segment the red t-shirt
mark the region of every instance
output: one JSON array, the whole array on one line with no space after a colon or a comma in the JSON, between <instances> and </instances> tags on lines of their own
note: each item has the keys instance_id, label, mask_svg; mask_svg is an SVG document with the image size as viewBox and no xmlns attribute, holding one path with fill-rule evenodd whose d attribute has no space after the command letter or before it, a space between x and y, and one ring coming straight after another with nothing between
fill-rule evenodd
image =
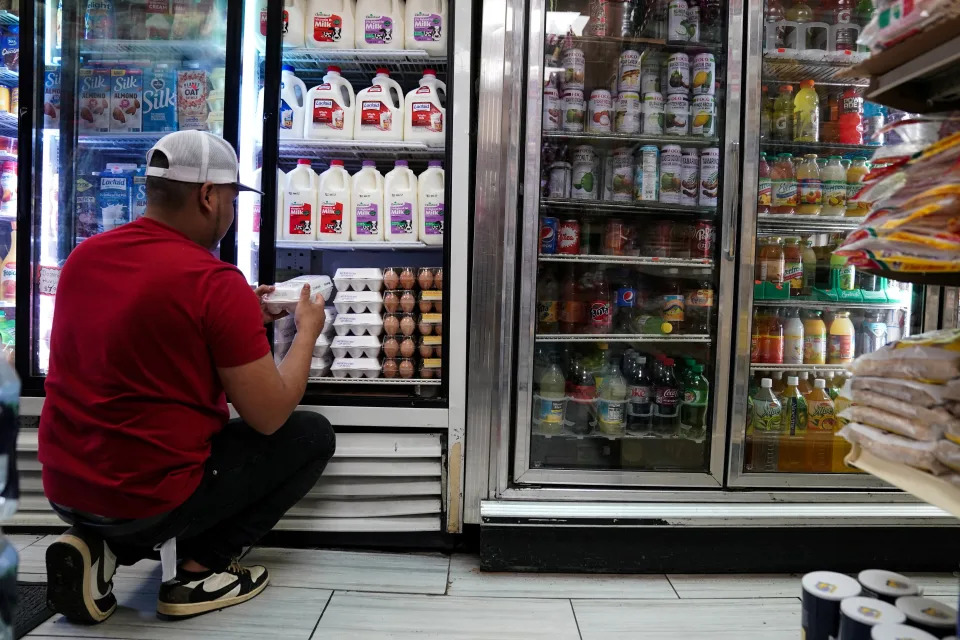
<instances>
[{"instance_id":1,"label":"red t-shirt","mask_svg":"<svg viewBox=\"0 0 960 640\"><path fill-rule=\"evenodd\" d=\"M115 518L142 518L164 513L183 503L198 486L210 451L210 438L222 429L230 416L217 368L245 365L270 353L258 301L239 269L221 261L181 233L155 220L144 218L85 241L71 253L62 271L57 290L45 400L39 426L39 452L45 493L51 501L84 512Z\"/></svg>"}]
</instances>

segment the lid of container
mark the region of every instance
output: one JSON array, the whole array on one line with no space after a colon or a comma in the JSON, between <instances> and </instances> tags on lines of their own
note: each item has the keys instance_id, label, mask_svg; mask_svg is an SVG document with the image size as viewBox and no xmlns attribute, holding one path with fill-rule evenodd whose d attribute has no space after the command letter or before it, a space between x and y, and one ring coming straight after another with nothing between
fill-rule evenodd
<instances>
[{"instance_id":1,"label":"lid of container","mask_svg":"<svg viewBox=\"0 0 960 640\"><path fill-rule=\"evenodd\" d=\"M786 85L782 85L779 90L781 92L792 92L793 90L793 86L788 84Z\"/></svg>"},{"instance_id":2,"label":"lid of container","mask_svg":"<svg viewBox=\"0 0 960 640\"><path fill-rule=\"evenodd\" d=\"M797 377L795 376L788 376L787 378L787 382L788 386L797 386L799 381Z\"/></svg>"},{"instance_id":3,"label":"lid of container","mask_svg":"<svg viewBox=\"0 0 960 640\"><path fill-rule=\"evenodd\" d=\"M442 161L438 160L430 160L428 163L428 167L433 167L442 168Z\"/></svg>"},{"instance_id":4,"label":"lid of container","mask_svg":"<svg viewBox=\"0 0 960 640\"><path fill-rule=\"evenodd\" d=\"M762 378L760 384L761 388L772 388L772 380L769 378Z\"/></svg>"},{"instance_id":5,"label":"lid of container","mask_svg":"<svg viewBox=\"0 0 960 640\"><path fill-rule=\"evenodd\" d=\"M305 165L309 166L312 162L308 159L304 158L300 158L297 162L298 165Z\"/></svg>"},{"instance_id":6,"label":"lid of container","mask_svg":"<svg viewBox=\"0 0 960 640\"><path fill-rule=\"evenodd\" d=\"M957 622L957 610L934 599L917 596L903 596L896 600L896 607L903 612L910 621L918 623L924 626L945 629L954 629Z\"/></svg>"},{"instance_id":7,"label":"lid of container","mask_svg":"<svg viewBox=\"0 0 960 640\"><path fill-rule=\"evenodd\" d=\"M431 76L436 77L436 72L434 69L426 68L428 69L424 69L423 74L425 76Z\"/></svg>"},{"instance_id":8,"label":"lid of container","mask_svg":"<svg viewBox=\"0 0 960 640\"><path fill-rule=\"evenodd\" d=\"M390 74L389 69L382 67L376 69L376 74L379 75L384 75L389 76Z\"/></svg>"},{"instance_id":9,"label":"lid of container","mask_svg":"<svg viewBox=\"0 0 960 640\"><path fill-rule=\"evenodd\" d=\"M918 595L921 591L916 583L903 575L884 570L871 569L862 571L858 575L858 581L868 590L876 594L892 597Z\"/></svg>"},{"instance_id":10,"label":"lid of container","mask_svg":"<svg viewBox=\"0 0 960 640\"><path fill-rule=\"evenodd\" d=\"M344 166L344 164L343 160L336 159L331 161L331 166L340 166L340 167Z\"/></svg>"},{"instance_id":11,"label":"lid of container","mask_svg":"<svg viewBox=\"0 0 960 640\"><path fill-rule=\"evenodd\" d=\"M361 163L363 167L374 167L376 163L372 160L365 160Z\"/></svg>"},{"instance_id":12,"label":"lid of container","mask_svg":"<svg viewBox=\"0 0 960 640\"><path fill-rule=\"evenodd\" d=\"M819 598L837 601L859 595L862 589L857 581L843 574L829 571L816 571L804 575L801 582L803 590ZM768 378L762 378L761 387L768 388L772 387L772 381Z\"/></svg>"},{"instance_id":13,"label":"lid of container","mask_svg":"<svg viewBox=\"0 0 960 640\"><path fill-rule=\"evenodd\" d=\"M665 358L663 362L665 366L674 366L675 362L674 359L670 358Z\"/></svg>"},{"instance_id":14,"label":"lid of container","mask_svg":"<svg viewBox=\"0 0 960 640\"><path fill-rule=\"evenodd\" d=\"M333 72L340 74L341 72L341 67L334 65L330 65L326 68L328 73Z\"/></svg>"},{"instance_id":15,"label":"lid of container","mask_svg":"<svg viewBox=\"0 0 960 640\"><path fill-rule=\"evenodd\" d=\"M395 162L395 166L398 167L408 167L408 161L404 160L396 160Z\"/></svg>"},{"instance_id":16,"label":"lid of container","mask_svg":"<svg viewBox=\"0 0 960 640\"><path fill-rule=\"evenodd\" d=\"M922 630L902 624L883 624L874 627L871 632L871 640L937 640L936 637Z\"/></svg>"},{"instance_id":17,"label":"lid of container","mask_svg":"<svg viewBox=\"0 0 960 640\"><path fill-rule=\"evenodd\" d=\"M283 64L282 67L282 71L286 71L295 72L295 67L291 65L287 64Z\"/></svg>"},{"instance_id":18,"label":"lid of container","mask_svg":"<svg viewBox=\"0 0 960 640\"><path fill-rule=\"evenodd\" d=\"M850 597L843 600L840 605L842 613L849 618L864 625L874 626L884 623L892 623L896 624L905 622L906 616L896 607L880 600L874 598L860 597Z\"/></svg>"},{"instance_id":19,"label":"lid of container","mask_svg":"<svg viewBox=\"0 0 960 640\"><path fill-rule=\"evenodd\" d=\"M815 83L813 79L806 79L800 82L802 87L806 87L808 88L813 87Z\"/></svg>"}]
</instances>

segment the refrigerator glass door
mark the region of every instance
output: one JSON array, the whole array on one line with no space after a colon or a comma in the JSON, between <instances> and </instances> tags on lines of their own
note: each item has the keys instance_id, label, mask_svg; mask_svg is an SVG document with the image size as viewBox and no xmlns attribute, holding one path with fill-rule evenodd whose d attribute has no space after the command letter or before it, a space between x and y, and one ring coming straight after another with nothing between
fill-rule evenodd
<instances>
[{"instance_id":1,"label":"refrigerator glass door","mask_svg":"<svg viewBox=\"0 0 960 640\"><path fill-rule=\"evenodd\" d=\"M0 257L0 340L0 348L10 365L15 365L16 278L18 183L19 51L20 16L15 5L11 10L0 10L0 95Z\"/></svg>"}]
</instances>

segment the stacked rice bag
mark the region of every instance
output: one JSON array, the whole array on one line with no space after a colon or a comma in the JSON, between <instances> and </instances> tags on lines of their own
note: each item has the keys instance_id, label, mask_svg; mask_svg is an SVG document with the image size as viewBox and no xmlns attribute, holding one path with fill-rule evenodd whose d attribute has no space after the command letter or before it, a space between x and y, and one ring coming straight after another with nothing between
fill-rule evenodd
<instances>
[{"instance_id":1,"label":"stacked rice bag","mask_svg":"<svg viewBox=\"0 0 960 640\"><path fill-rule=\"evenodd\" d=\"M843 438L883 459L911 466L945 478L960 486L960 329L926 333L902 339L856 359L849 367L853 375L841 394L853 403L838 415L847 422L840 433Z\"/></svg>"}]
</instances>

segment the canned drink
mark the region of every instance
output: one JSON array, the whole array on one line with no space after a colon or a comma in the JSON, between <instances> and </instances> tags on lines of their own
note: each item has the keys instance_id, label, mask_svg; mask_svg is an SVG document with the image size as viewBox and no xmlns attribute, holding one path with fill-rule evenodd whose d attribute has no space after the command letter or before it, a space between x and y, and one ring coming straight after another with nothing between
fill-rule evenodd
<instances>
[{"instance_id":1,"label":"canned drink","mask_svg":"<svg viewBox=\"0 0 960 640\"><path fill-rule=\"evenodd\" d=\"M608 34L608 15L610 11L611 0L590 0L588 9L589 13L589 19L587 25L584 30L584 35L599 37L606 37ZM620 25L617 25L618 30Z\"/></svg>"},{"instance_id":2,"label":"canned drink","mask_svg":"<svg viewBox=\"0 0 960 640\"><path fill-rule=\"evenodd\" d=\"M673 53L668 57L666 68L665 92L667 95L678 94L689 95L690 87L690 63L689 56L684 53Z\"/></svg>"},{"instance_id":3,"label":"canned drink","mask_svg":"<svg viewBox=\"0 0 960 640\"><path fill-rule=\"evenodd\" d=\"M612 164L613 158L611 150L605 150L601 152L602 161L601 164L601 170L603 185L602 193L600 195L600 199L607 201L613 201L613 166Z\"/></svg>"},{"instance_id":4,"label":"canned drink","mask_svg":"<svg viewBox=\"0 0 960 640\"><path fill-rule=\"evenodd\" d=\"M571 194L571 167L570 163L562 162L555 162L550 165L550 169L548 185L548 197L553 198L570 198Z\"/></svg>"},{"instance_id":5,"label":"canned drink","mask_svg":"<svg viewBox=\"0 0 960 640\"><path fill-rule=\"evenodd\" d=\"M699 170L700 159L697 149L693 148L682 148L681 171L680 175L681 181L680 203L694 206L698 204Z\"/></svg>"},{"instance_id":6,"label":"canned drink","mask_svg":"<svg viewBox=\"0 0 960 640\"><path fill-rule=\"evenodd\" d=\"M584 255L595 255L601 253L602 243L602 228L597 220L589 218L585 218L582 223L580 237L580 253Z\"/></svg>"},{"instance_id":7,"label":"canned drink","mask_svg":"<svg viewBox=\"0 0 960 640\"><path fill-rule=\"evenodd\" d=\"M634 171L633 154L629 147L615 148L612 154L611 171L611 188L613 201L626 202L632 201L634 196Z\"/></svg>"},{"instance_id":8,"label":"canned drink","mask_svg":"<svg viewBox=\"0 0 960 640\"><path fill-rule=\"evenodd\" d=\"M661 220L653 223L651 232L647 237L647 244L646 253L651 257L658 257L665 258L672 257L672 247L674 232L674 222Z\"/></svg>"},{"instance_id":9,"label":"canned drink","mask_svg":"<svg viewBox=\"0 0 960 640\"><path fill-rule=\"evenodd\" d=\"M627 92L639 92L641 83L641 57L639 52L635 50L625 50L620 55L618 68L617 89L618 93Z\"/></svg>"},{"instance_id":10,"label":"canned drink","mask_svg":"<svg viewBox=\"0 0 960 640\"><path fill-rule=\"evenodd\" d=\"M693 98L691 110L691 134L695 136L707 137L711 137L715 135L716 121L716 100L714 95L698 95Z\"/></svg>"},{"instance_id":11,"label":"canned drink","mask_svg":"<svg viewBox=\"0 0 960 640\"><path fill-rule=\"evenodd\" d=\"M635 167L634 180L635 200L640 201L658 201L659 188L659 149L655 146L650 145L641 147L639 157Z\"/></svg>"},{"instance_id":12,"label":"canned drink","mask_svg":"<svg viewBox=\"0 0 960 640\"><path fill-rule=\"evenodd\" d=\"M621 92L617 98L615 108L615 129L616 133L633 134L639 133L641 128L641 107L639 94L635 92Z\"/></svg>"},{"instance_id":13,"label":"canned drink","mask_svg":"<svg viewBox=\"0 0 960 640\"><path fill-rule=\"evenodd\" d=\"M621 219L609 219L605 227L603 251L604 255L617 256L625 255L627 236L626 227Z\"/></svg>"},{"instance_id":14,"label":"canned drink","mask_svg":"<svg viewBox=\"0 0 960 640\"><path fill-rule=\"evenodd\" d=\"M607 133L611 132L613 116L613 104L611 92L603 89L599 89L591 91L588 107L587 132L596 133Z\"/></svg>"},{"instance_id":15,"label":"canned drink","mask_svg":"<svg viewBox=\"0 0 960 640\"><path fill-rule=\"evenodd\" d=\"M691 238L690 245L690 258L698 258L709 259L714 256L716 237L716 230L713 221L702 219L695 224Z\"/></svg>"},{"instance_id":16,"label":"canned drink","mask_svg":"<svg viewBox=\"0 0 960 640\"><path fill-rule=\"evenodd\" d=\"M697 1L689 1L688 6L686 25L688 38L690 42L700 42L700 9Z\"/></svg>"},{"instance_id":17,"label":"canned drink","mask_svg":"<svg viewBox=\"0 0 960 640\"><path fill-rule=\"evenodd\" d=\"M686 0L670 0L667 9L667 30L666 39L669 41L679 41L686 42L690 40L690 35L688 23L689 13L688 4Z\"/></svg>"},{"instance_id":18,"label":"canned drink","mask_svg":"<svg viewBox=\"0 0 960 640\"><path fill-rule=\"evenodd\" d=\"M690 108L688 96L682 94L673 94L668 96L665 108L665 120L664 133L671 135L689 135Z\"/></svg>"},{"instance_id":19,"label":"canned drink","mask_svg":"<svg viewBox=\"0 0 960 640\"><path fill-rule=\"evenodd\" d=\"M596 154L590 145L581 145L574 148L573 152L571 197L575 199L588 200L596 200L599 186L599 178L598 174L599 162Z\"/></svg>"},{"instance_id":20,"label":"canned drink","mask_svg":"<svg viewBox=\"0 0 960 640\"><path fill-rule=\"evenodd\" d=\"M549 84L544 88L543 101L543 115L542 130L545 132L555 132L561 130L561 120L563 112L559 91L553 84Z\"/></svg>"},{"instance_id":21,"label":"canned drink","mask_svg":"<svg viewBox=\"0 0 960 640\"><path fill-rule=\"evenodd\" d=\"M641 72L640 91L641 95L653 92L661 92L660 78L661 76L661 62L659 54L648 50L645 53L641 62Z\"/></svg>"},{"instance_id":22,"label":"canned drink","mask_svg":"<svg viewBox=\"0 0 960 640\"><path fill-rule=\"evenodd\" d=\"M567 255L576 255L580 253L581 245L581 229L579 221L575 219L565 219L560 223L557 238L557 253Z\"/></svg>"},{"instance_id":23,"label":"canned drink","mask_svg":"<svg viewBox=\"0 0 960 640\"><path fill-rule=\"evenodd\" d=\"M569 48L562 51L562 65L564 69L563 89L578 89L582 91L584 89L585 71L585 57L582 50L574 48Z\"/></svg>"},{"instance_id":24,"label":"canned drink","mask_svg":"<svg viewBox=\"0 0 960 640\"><path fill-rule=\"evenodd\" d=\"M658 92L651 92L644 94L643 99L642 111L643 119L643 133L649 135L663 135L664 111L664 102L662 94Z\"/></svg>"},{"instance_id":25,"label":"canned drink","mask_svg":"<svg viewBox=\"0 0 960 640\"><path fill-rule=\"evenodd\" d=\"M681 184L681 165L682 155L680 145L664 145L661 150L660 167L660 185L659 202L666 203L678 204L680 200Z\"/></svg>"},{"instance_id":26,"label":"canned drink","mask_svg":"<svg viewBox=\"0 0 960 640\"><path fill-rule=\"evenodd\" d=\"M692 72L691 89L694 96L701 95L714 95L715 91L715 75L716 75L714 54L709 53L700 53L695 56L693 61Z\"/></svg>"},{"instance_id":27,"label":"canned drink","mask_svg":"<svg viewBox=\"0 0 960 640\"><path fill-rule=\"evenodd\" d=\"M584 94L582 90L578 89L564 89L563 94L563 116L562 125L563 131L570 132L584 132L585 107Z\"/></svg>"},{"instance_id":28,"label":"canned drink","mask_svg":"<svg viewBox=\"0 0 960 640\"><path fill-rule=\"evenodd\" d=\"M715 207L717 204L719 189L719 171L720 157L718 148L706 148L701 153L700 176L699 205Z\"/></svg>"},{"instance_id":29,"label":"canned drink","mask_svg":"<svg viewBox=\"0 0 960 640\"><path fill-rule=\"evenodd\" d=\"M551 255L557 253L559 221L556 217L542 217L540 228L540 253L546 255Z\"/></svg>"}]
</instances>

